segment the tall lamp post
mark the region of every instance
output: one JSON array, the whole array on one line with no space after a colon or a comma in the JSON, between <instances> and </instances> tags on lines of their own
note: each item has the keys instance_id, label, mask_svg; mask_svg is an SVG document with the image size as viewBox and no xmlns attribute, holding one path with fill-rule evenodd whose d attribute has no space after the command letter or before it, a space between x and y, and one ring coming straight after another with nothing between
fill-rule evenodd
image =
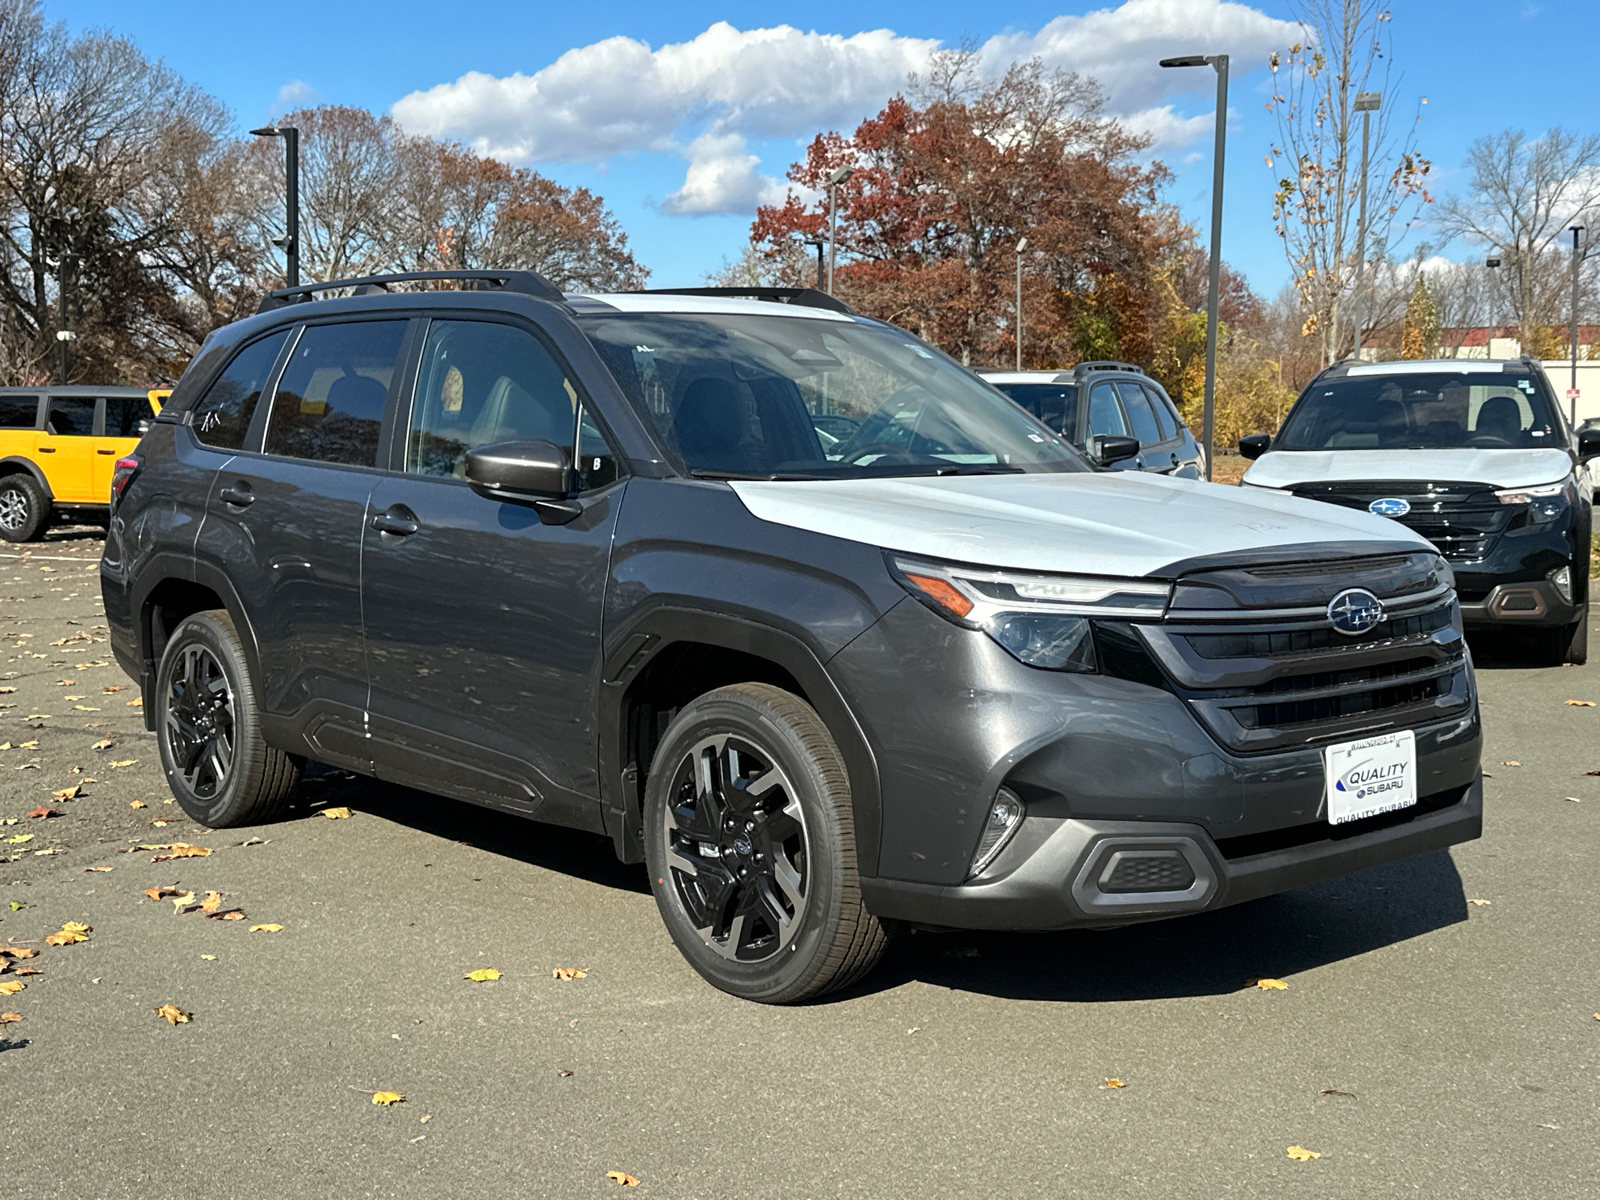
<instances>
[{"instance_id":1,"label":"tall lamp post","mask_svg":"<svg viewBox=\"0 0 1600 1200\"><path fill-rule=\"evenodd\" d=\"M1017 261L1016 284L1016 369L1020 372L1023 368L1023 351L1022 347L1023 329L1022 270L1022 256L1028 245L1028 238L1024 235L1016 245Z\"/></svg>"},{"instance_id":2,"label":"tall lamp post","mask_svg":"<svg viewBox=\"0 0 1600 1200\"><path fill-rule=\"evenodd\" d=\"M1215 68L1217 83L1211 236L1207 314L1206 365L1203 407L1203 433L1206 479L1212 480L1215 453L1214 431L1217 333L1220 286L1222 212L1229 55L1192 55L1160 60L1162 68L1178 68L1208 66Z\"/></svg>"},{"instance_id":3,"label":"tall lamp post","mask_svg":"<svg viewBox=\"0 0 1600 1200\"><path fill-rule=\"evenodd\" d=\"M800 242L801 246L811 246L815 248L816 256L816 288L821 291L824 286L824 249L826 242L822 237L808 238L801 237Z\"/></svg>"},{"instance_id":4,"label":"tall lamp post","mask_svg":"<svg viewBox=\"0 0 1600 1200\"><path fill-rule=\"evenodd\" d=\"M828 179L829 197L829 239L826 290L830 296L834 294L834 279L836 260L836 222L837 192L838 186L848 180L854 172L854 168L842 164L832 172Z\"/></svg>"},{"instance_id":5,"label":"tall lamp post","mask_svg":"<svg viewBox=\"0 0 1600 1200\"><path fill-rule=\"evenodd\" d=\"M1578 344L1579 274L1581 259L1580 236L1584 229L1580 224L1569 227L1573 238L1572 275L1571 337L1571 381L1568 395L1571 426L1576 427L1576 405L1579 392L1577 378Z\"/></svg>"},{"instance_id":6,"label":"tall lamp post","mask_svg":"<svg viewBox=\"0 0 1600 1200\"><path fill-rule=\"evenodd\" d=\"M1500 311L1499 297L1495 292L1495 282L1492 275L1489 275L1491 292L1489 300L1490 308L1488 316L1491 336L1494 329L1498 328ZM1502 259L1498 256L1490 256L1485 259L1486 272L1495 272L1502 266ZM1488 355L1488 341L1486 337L1485 352Z\"/></svg>"},{"instance_id":7,"label":"tall lamp post","mask_svg":"<svg viewBox=\"0 0 1600 1200\"><path fill-rule=\"evenodd\" d=\"M1371 114L1381 108L1381 92L1361 92L1356 94L1353 108L1362 114L1362 147L1357 249L1356 276L1352 297L1354 336L1353 357L1359 361L1361 357L1363 332L1363 286L1366 246L1370 125Z\"/></svg>"},{"instance_id":8,"label":"tall lamp post","mask_svg":"<svg viewBox=\"0 0 1600 1200\"><path fill-rule=\"evenodd\" d=\"M56 335L61 351L61 385L68 385L70 365L70 344L77 339L77 332L65 329L57 331Z\"/></svg>"},{"instance_id":9,"label":"tall lamp post","mask_svg":"<svg viewBox=\"0 0 1600 1200\"><path fill-rule=\"evenodd\" d=\"M273 244L284 250L286 257L286 287L299 286L299 169L298 128L289 126L267 126L249 131L255 136L283 138L286 160L286 230L284 238L272 240Z\"/></svg>"}]
</instances>

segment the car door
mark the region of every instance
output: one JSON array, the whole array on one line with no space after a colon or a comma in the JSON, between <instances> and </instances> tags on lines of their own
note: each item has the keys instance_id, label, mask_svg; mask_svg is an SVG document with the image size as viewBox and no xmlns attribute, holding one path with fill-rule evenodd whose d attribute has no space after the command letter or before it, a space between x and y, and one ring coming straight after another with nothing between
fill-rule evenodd
<instances>
[{"instance_id":1,"label":"car door","mask_svg":"<svg viewBox=\"0 0 1600 1200\"><path fill-rule=\"evenodd\" d=\"M563 805L569 822L583 824L585 808L598 828L597 716L602 610L612 536L623 490L615 481L615 459L591 421L579 447L581 515L565 524L543 524L533 506L480 496L463 478L467 449L492 442L540 437L572 451L580 395L574 375L531 327L493 320L434 319L423 341L406 428L396 436L395 470L380 479L372 495L363 554L363 594L371 691L369 706L375 767L380 777L527 814L549 814Z\"/></svg>"},{"instance_id":2,"label":"car door","mask_svg":"<svg viewBox=\"0 0 1600 1200\"><path fill-rule=\"evenodd\" d=\"M1107 436L1133 436L1116 394L1113 381L1103 380L1090 387L1085 448L1092 453L1093 438ZM1111 464L1113 470L1142 470L1142 445L1140 455Z\"/></svg>"},{"instance_id":3,"label":"car door","mask_svg":"<svg viewBox=\"0 0 1600 1200\"><path fill-rule=\"evenodd\" d=\"M1170 473L1177 465L1175 433L1169 420L1163 425L1144 386L1136 380L1118 380L1115 384L1133 435L1139 439L1142 448L1136 460L1141 470L1153 473Z\"/></svg>"},{"instance_id":4,"label":"car door","mask_svg":"<svg viewBox=\"0 0 1600 1200\"><path fill-rule=\"evenodd\" d=\"M361 542L368 497L380 476L377 467L382 422L410 322L392 318L309 323L297 330L266 404L258 405L250 437L217 474L200 540L208 555L216 555L238 595L259 647L258 698L265 720L291 736L304 738L310 752L322 759L369 770L364 725L367 685L360 592Z\"/></svg>"},{"instance_id":5,"label":"car door","mask_svg":"<svg viewBox=\"0 0 1600 1200\"><path fill-rule=\"evenodd\" d=\"M109 501L109 482L106 497L99 497L94 488L92 465L97 400L91 396L67 396L51 395L49 399L45 428L37 441L38 464L45 475L55 502L59 504L82 504Z\"/></svg>"},{"instance_id":6,"label":"car door","mask_svg":"<svg viewBox=\"0 0 1600 1200\"><path fill-rule=\"evenodd\" d=\"M156 413L147 394L142 393L135 396L117 395L105 397L101 430L95 441L95 451L91 466L94 490L103 502L109 503L110 485L116 459L133 452Z\"/></svg>"},{"instance_id":7,"label":"car door","mask_svg":"<svg viewBox=\"0 0 1600 1200\"><path fill-rule=\"evenodd\" d=\"M1143 386L1158 421L1169 436L1170 460L1172 464L1171 474L1177 477L1199 479L1203 473L1198 445L1169 397L1156 385L1146 382Z\"/></svg>"}]
</instances>

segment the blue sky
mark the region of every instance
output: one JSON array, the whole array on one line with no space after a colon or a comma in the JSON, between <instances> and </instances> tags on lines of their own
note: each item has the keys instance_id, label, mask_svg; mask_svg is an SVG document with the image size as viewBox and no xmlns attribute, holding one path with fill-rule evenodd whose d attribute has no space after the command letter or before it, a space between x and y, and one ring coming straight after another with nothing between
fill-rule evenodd
<instances>
[{"instance_id":1,"label":"blue sky","mask_svg":"<svg viewBox=\"0 0 1600 1200\"><path fill-rule=\"evenodd\" d=\"M590 186L605 197L658 286L694 284L744 245L754 204L771 192L815 128L849 128L880 105L932 45L977 39L990 63L1033 52L1103 79L1114 111L1157 134L1159 156L1176 174L1168 195L1202 231L1210 220L1212 74L1207 71L1158 71L1150 63L1165 53L1230 51L1234 56L1223 252L1268 297L1287 280L1287 268L1270 220L1273 175L1263 162L1276 128L1266 108L1265 49L1280 42L1292 7L1283 0L1123 0L977 5L936 0L884 0L872 5L833 3L488 3L391 0L381 3L281 0L269 7L172 0L45 0L45 13L75 29L103 26L128 37L228 104L242 130L267 119L292 97L393 111L411 128L454 136L523 160L563 183ZM1418 147L1435 162L1434 191L1448 193L1462 183L1460 165L1473 138L1505 128L1596 130L1600 80L1589 64L1600 33L1600 5L1590 0L1395 0L1393 32L1401 105L1428 97ZM799 32L783 38L751 33L784 24ZM1451 257L1473 257L1476 250L1452 246Z\"/></svg>"}]
</instances>

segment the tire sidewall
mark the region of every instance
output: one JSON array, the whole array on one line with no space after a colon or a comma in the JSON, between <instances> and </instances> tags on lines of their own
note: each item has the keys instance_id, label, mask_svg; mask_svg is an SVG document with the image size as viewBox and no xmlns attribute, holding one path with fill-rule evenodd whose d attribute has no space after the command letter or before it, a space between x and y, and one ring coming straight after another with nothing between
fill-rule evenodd
<instances>
[{"instance_id":1,"label":"tire sidewall","mask_svg":"<svg viewBox=\"0 0 1600 1200\"><path fill-rule=\"evenodd\" d=\"M27 515L22 524L13 530L0 526L0 538L13 543L23 543L35 540L44 526L47 503L40 488L29 476L18 474L0 481L0 495L11 490L22 496L27 506Z\"/></svg>"},{"instance_id":2,"label":"tire sidewall","mask_svg":"<svg viewBox=\"0 0 1600 1200\"><path fill-rule=\"evenodd\" d=\"M156 676L156 731L161 763L174 797L187 815L207 827L219 828L233 823L246 799L243 794L255 765L251 760L257 716L246 663L234 634L208 612L186 617L173 632L163 652ZM221 665L233 698L234 726L233 759L227 782L215 798L208 800L195 796L187 786L171 755L166 729L171 697L170 673L177 657L190 645L206 646Z\"/></svg>"},{"instance_id":3,"label":"tire sidewall","mask_svg":"<svg viewBox=\"0 0 1600 1200\"><path fill-rule=\"evenodd\" d=\"M756 698L735 691L709 693L683 710L669 727L659 747L647 785L644 807L645 851L652 891L670 936L694 969L715 987L746 999L776 1004L808 991L833 945L842 918L845 863L843 829L822 768L789 721ZM724 959L707 945L685 911L666 866L665 822L672 782L683 759L706 737L726 733L746 739L772 755L786 775L803 812L808 844L808 900L797 936L777 957L754 964Z\"/></svg>"}]
</instances>

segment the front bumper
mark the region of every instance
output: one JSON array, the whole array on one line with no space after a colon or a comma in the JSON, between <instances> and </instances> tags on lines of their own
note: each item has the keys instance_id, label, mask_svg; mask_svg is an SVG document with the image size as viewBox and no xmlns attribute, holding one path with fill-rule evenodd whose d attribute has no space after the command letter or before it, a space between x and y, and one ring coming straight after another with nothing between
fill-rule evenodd
<instances>
[{"instance_id":1,"label":"front bumper","mask_svg":"<svg viewBox=\"0 0 1600 1200\"><path fill-rule=\"evenodd\" d=\"M1477 562L1453 563L1463 622L1466 626L1565 626L1578 620L1587 597L1587 546L1575 553L1574 534L1570 529L1523 529L1498 535L1489 554ZM1550 579L1563 567L1569 568L1575 590L1572 600L1564 598Z\"/></svg>"},{"instance_id":2,"label":"front bumper","mask_svg":"<svg viewBox=\"0 0 1600 1200\"><path fill-rule=\"evenodd\" d=\"M1202 826L1182 823L1030 817L984 878L952 887L879 879L860 881L867 908L880 918L903 920L927 927L1008 930L1051 930L1076 927L1113 926L1220 908L1426 853L1482 836L1482 788L1481 775L1469 785L1420 799L1416 807L1340 827L1325 824L1280 831L1272 838L1213 840ZM1162 892L1103 890L1118 857L1133 854L1181 856L1189 868L1189 885Z\"/></svg>"}]
</instances>

